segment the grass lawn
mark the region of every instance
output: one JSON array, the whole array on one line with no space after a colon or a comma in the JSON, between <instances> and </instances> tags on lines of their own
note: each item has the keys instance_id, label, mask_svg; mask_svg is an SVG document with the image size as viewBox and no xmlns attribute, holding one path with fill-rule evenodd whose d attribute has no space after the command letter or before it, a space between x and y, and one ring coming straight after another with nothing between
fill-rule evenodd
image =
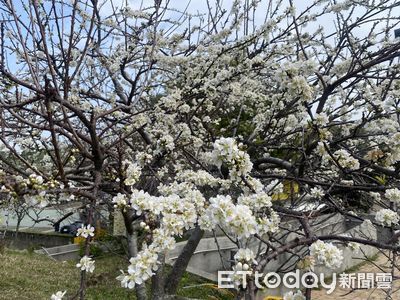
<instances>
[{"instance_id":1,"label":"grass lawn","mask_svg":"<svg viewBox=\"0 0 400 300\"><path fill-rule=\"evenodd\" d=\"M66 299L75 294L79 285L79 270L75 267L76 261L71 261L63 262L55 261L45 256L23 251L6 250L3 254L0 254L0 300L41 300L50 299L51 294L61 290L67 290ZM87 299L112 300L135 299L134 291L121 288L119 283L115 278L120 274L119 269L127 269L127 263L123 258L116 256L105 256L100 258L96 258L96 268L93 274L89 274L88 284ZM182 280L178 295L200 299L217 299L224 300L233 299L233 295L229 292L225 290L218 290L214 284L197 276L187 273Z\"/></svg>"}]
</instances>

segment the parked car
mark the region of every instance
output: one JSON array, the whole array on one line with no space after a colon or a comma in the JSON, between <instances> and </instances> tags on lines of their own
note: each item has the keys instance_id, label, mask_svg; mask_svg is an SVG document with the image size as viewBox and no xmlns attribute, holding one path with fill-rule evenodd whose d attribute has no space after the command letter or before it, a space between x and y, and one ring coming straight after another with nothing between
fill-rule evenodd
<instances>
[{"instance_id":1,"label":"parked car","mask_svg":"<svg viewBox=\"0 0 400 300\"><path fill-rule=\"evenodd\" d=\"M62 226L59 232L64 234L68 234L75 235L77 234L77 230L83 225L83 222L81 221L76 221L68 225Z\"/></svg>"}]
</instances>

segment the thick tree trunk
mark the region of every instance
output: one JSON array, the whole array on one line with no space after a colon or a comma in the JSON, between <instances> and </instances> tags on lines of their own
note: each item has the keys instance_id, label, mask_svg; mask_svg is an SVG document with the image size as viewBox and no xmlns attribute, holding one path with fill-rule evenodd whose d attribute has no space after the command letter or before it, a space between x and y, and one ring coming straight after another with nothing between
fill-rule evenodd
<instances>
[{"instance_id":1,"label":"thick tree trunk","mask_svg":"<svg viewBox=\"0 0 400 300\"><path fill-rule=\"evenodd\" d=\"M199 228L201 227L196 227L190 237L179 256L175 262L173 267L166 280L165 285L165 290L166 294L172 295L176 294L179 283L186 269L191 258L201 239L203 235L204 231Z\"/></svg>"},{"instance_id":2,"label":"thick tree trunk","mask_svg":"<svg viewBox=\"0 0 400 300\"><path fill-rule=\"evenodd\" d=\"M131 234L127 232L128 247L129 257L135 257L138 253L137 235L136 231L132 230ZM147 298L146 289L145 284L139 284L135 286L137 300L146 300Z\"/></svg>"},{"instance_id":3,"label":"thick tree trunk","mask_svg":"<svg viewBox=\"0 0 400 300\"><path fill-rule=\"evenodd\" d=\"M152 289L151 287L152 295L152 300L164 300L165 298L165 292L164 287L165 281L164 274L165 258L165 254L163 253L159 255L159 260L161 263L158 270L156 271L154 276L152 278Z\"/></svg>"},{"instance_id":4,"label":"thick tree trunk","mask_svg":"<svg viewBox=\"0 0 400 300\"><path fill-rule=\"evenodd\" d=\"M248 284L247 290L245 294L245 300L255 300L256 288L256 287L253 281L249 281Z\"/></svg>"}]
</instances>

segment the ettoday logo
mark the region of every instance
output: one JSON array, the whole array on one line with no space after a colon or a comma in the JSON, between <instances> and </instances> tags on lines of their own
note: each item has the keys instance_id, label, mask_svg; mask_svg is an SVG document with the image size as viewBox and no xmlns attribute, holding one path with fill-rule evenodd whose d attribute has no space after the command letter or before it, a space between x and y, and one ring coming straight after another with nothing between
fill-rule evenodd
<instances>
[{"instance_id":1,"label":"ettoday logo","mask_svg":"<svg viewBox=\"0 0 400 300\"><path fill-rule=\"evenodd\" d=\"M344 273L339 274L334 273L327 278L323 273L317 274L311 271L301 274L300 270L294 271L283 274L279 274L275 272L264 273L248 271L218 271L218 287L227 289L239 286L246 288L248 280L251 277L254 281L257 288L262 289L264 288L273 289L283 286L288 289L315 288L321 287L325 289L327 294L331 294L338 286L344 289L368 289L372 288L387 289L391 288L392 280L392 275L388 273Z\"/></svg>"}]
</instances>

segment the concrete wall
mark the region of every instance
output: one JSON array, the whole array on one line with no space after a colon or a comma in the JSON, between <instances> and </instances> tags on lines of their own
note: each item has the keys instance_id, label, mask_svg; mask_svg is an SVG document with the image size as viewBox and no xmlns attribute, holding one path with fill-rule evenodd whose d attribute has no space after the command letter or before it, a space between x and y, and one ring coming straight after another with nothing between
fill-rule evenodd
<instances>
[{"instance_id":1,"label":"concrete wall","mask_svg":"<svg viewBox=\"0 0 400 300\"><path fill-rule=\"evenodd\" d=\"M203 238L200 242L195 252L190 261L187 269L188 271L201 276L210 280L217 281L217 274L218 270L223 270L224 268L230 269L232 254L236 249L236 245L230 241L227 237L217 237L218 243L216 243L215 238ZM177 243L176 248L167 253L166 258L167 262L171 264L174 262L181 252L186 242Z\"/></svg>"},{"instance_id":2,"label":"concrete wall","mask_svg":"<svg viewBox=\"0 0 400 300\"><path fill-rule=\"evenodd\" d=\"M76 244L67 244L69 245L55 246L57 247L46 248L44 247L38 250L35 250L36 253L46 255L56 260L64 261L69 260L75 260L79 259L80 255L79 257L80 246Z\"/></svg>"},{"instance_id":3,"label":"concrete wall","mask_svg":"<svg viewBox=\"0 0 400 300\"><path fill-rule=\"evenodd\" d=\"M236 250L236 245L224 236L219 236L217 244L214 237L203 238L200 242L191 260L187 269L188 271L213 281L217 281L217 274L218 270L231 269L232 258ZM316 234L321 235L344 233L350 236L375 239L377 238L377 232L374 227L370 227L366 224L354 223L339 215L332 215L328 218L325 216L315 219L313 229ZM343 251L344 260L342 266L336 270L332 270L322 266L317 266L315 269L316 273L323 273L327 276L331 276L333 272L340 273L359 264L364 255L371 256L376 254L377 250L370 246L361 246L361 251L358 253L354 253L346 247L339 246ZM276 260L269 262L264 272L276 271L279 267L286 263L287 266L293 265L295 260L290 253L285 253L278 256ZM186 242L180 242L174 250L168 253L166 257L169 264L172 264L178 256ZM283 288L273 290L260 292L259 298L262 299L268 295L282 295L287 291ZM260 245L259 240L254 240L249 243L249 248L256 252ZM286 237L282 237L281 242L289 241L296 237L296 234L290 234ZM294 251L300 254L306 250L306 247L294 249ZM299 226L294 222L288 222L284 226Z\"/></svg>"},{"instance_id":4,"label":"concrete wall","mask_svg":"<svg viewBox=\"0 0 400 300\"><path fill-rule=\"evenodd\" d=\"M378 250L372 246L360 245L360 251L355 252L341 244L334 244L343 251L343 261L341 267L333 270L322 265L315 266L314 271L317 274L324 274L326 278L331 277L333 273L339 274L361 263L366 256L371 257L377 254ZM344 228L351 228L343 234L354 237L367 238L374 240L376 240L378 235L377 231L373 226L363 223L355 226L347 224L346 220L342 219L341 226L337 227L332 224L322 229L321 232L317 232L317 234L332 234L331 230L335 227L335 229ZM264 272L275 271L283 262L288 261L294 263L294 259L290 260L290 254L284 253L278 257L278 259L269 263ZM281 296L289 290L282 286L279 288L271 290L266 290L259 292L258 299L263 299L267 296ZM338 223L341 219L337 219Z\"/></svg>"}]
</instances>

